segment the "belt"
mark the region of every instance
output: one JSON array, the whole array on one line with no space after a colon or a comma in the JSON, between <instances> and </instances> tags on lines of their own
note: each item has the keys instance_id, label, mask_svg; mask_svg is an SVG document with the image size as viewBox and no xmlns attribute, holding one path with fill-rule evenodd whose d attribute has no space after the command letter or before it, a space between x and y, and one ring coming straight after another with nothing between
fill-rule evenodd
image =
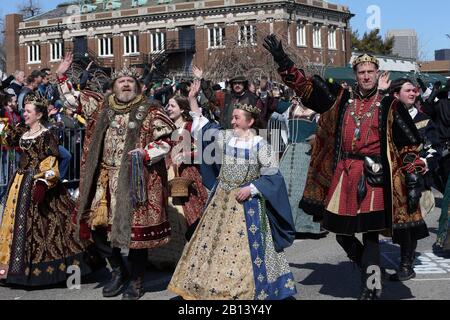
<instances>
[{"instance_id":1,"label":"belt","mask_svg":"<svg viewBox=\"0 0 450 320\"><path fill-rule=\"evenodd\" d=\"M373 160L378 163L381 163L381 156L379 155L371 155L367 154L367 155L362 154L358 154L346 152L344 152L341 159L344 160L348 159L355 160L359 160L364 161L365 156L366 157L370 157Z\"/></svg>"}]
</instances>

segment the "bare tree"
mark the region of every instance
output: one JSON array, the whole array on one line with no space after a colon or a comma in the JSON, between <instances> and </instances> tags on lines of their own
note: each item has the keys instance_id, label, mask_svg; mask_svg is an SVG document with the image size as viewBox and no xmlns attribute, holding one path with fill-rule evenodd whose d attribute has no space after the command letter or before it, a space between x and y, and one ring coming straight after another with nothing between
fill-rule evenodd
<instances>
[{"instance_id":1,"label":"bare tree","mask_svg":"<svg viewBox=\"0 0 450 320\"><path fill-rule=\"evenodd\" d=\"M23 3L17 6L17 7L19 11L23 16L25 20L26 19L33 17L41 13L41 8L39 4L39 0L23 0Z\"/></svg>"},{"instance_id":2,"label":"bare tree","mask_svg":"<svg viewBox=\"0 0 450 320\"><path fill-rule=\"evenodd\" d=\"M262 44L266 35L260 34L256 34L254 38L257 44L242 45L242 41L239 40L239 34L228 35L223 39L221 48L213 49L208 57L205 69L205 76L212 81L219 82L240 75L246 76L249 81L257 81L264 75L275 81L282 81L276 71L278 67L270 53L263 48ZM303 69L307 75L317 74L323 77L327 67L331 64L331 61L326 61L314 62L295 45L294 41L288 41L288 37L286 33L278 33L277 36L282 41L284 49L291 59L295 62L296 66Z\"/></svg>"},{"instance_id":3,"label":"bare tree","mask_svg":"<svg viewBox=\"0 0 450 320\"><path fill-rule=\"evenodd\" d=\"M425 41L424 39L425 37L421 35L419 35L418 38L418 61L425 61L429 60L428 56L429 52L430 51L426 50L427 46L429 45L430 41L429 36Z\"/></svg>"}]
</instances>

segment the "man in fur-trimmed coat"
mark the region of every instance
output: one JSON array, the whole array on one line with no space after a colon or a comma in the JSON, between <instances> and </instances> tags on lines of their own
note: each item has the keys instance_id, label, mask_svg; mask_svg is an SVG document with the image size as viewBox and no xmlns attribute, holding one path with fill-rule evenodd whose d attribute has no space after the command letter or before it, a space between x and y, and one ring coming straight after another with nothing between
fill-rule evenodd
<instances>
[{"instance_id":1,"label":"man in fur-trimmed coat","mask_svg":"<svg viewBox=\"0 0 450 320\"><path fill-rule=\"evenodd\" d=\"M80 184L80 195L78 203L77 222L80 228L80 236L84 238L91 236L100 254L108 260L112 269L112 279L103 287L103 297L115 297L123 291L123 299L138 299L144 294L143 281L149 248L157 247L168 243L171 230L166 213L167 199L167 174L163 160L170 150L170 138L175 126L158 104L150 104L142 94L135 69L124 68L113 76L113 93L102 100L97 98L92 94L81 95L83 111L88 118L88 130L82 165L82 178ZM72 56L68 53L57 71L62 91L67 91L67 80L64 75L72 62ZM130 275L121 256L121 249L129 249L128 261L131 267ZM143 161L143 167L132 164L132 153L140 155ZM143 176L143 182L138 179Z\"/></svg>"}]
</instances>

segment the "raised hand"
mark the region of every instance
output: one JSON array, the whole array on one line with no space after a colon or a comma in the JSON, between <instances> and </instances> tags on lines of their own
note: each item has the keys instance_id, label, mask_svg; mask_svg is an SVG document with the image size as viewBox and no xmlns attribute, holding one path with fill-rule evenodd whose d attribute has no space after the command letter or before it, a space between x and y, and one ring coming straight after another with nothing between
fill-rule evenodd
<instances>
[{"instance_id":1,"label":"raised hand","mask_svg":"<svg viewBox=\"0 0 450 320\"><path fill-rule=\"evenodd\" d=\"M191 84L189 93L188 97L191 99L196 99L197 96L200 90L200 81L201 80L195 79L192 84Z\"/></svg>"},{"instance_id":2,"label":"raised hand","mask_svg":"<svg viewBox=\"0 0 450 320\"><path fill-rule=\"evenodd\" d=\"M284 51L281 41L277 39L277 37L273 34L271 34L264 39L263 47L271 53L274 58L275 62L283 69L287 69L291 67L294 63L290 59Z\"/></svg>"},{"instance_id":3,"label":"raised hand","mask_svg":"<svg viewBox=\"0 0 450 320\"><path fill-rule=\"evenodd\" d=\"M57 69L56 74L62 76L60 75L64 75L70 67L73 61L73 54L70 52L68 52L63 59Z\"/></svg>"},{"instance_id":4,"label":"raised hand","mask_svg":"<svg viewBox=\"0 0 450 320\"><path fill-rule=\"evenodd\" d=\"M203 77L203 70L196 66L193 66L192 69L193 74L195 78L200 79L204 78Z\"/></svg>"},{"instance_id":5,"label":"raised hand","mask_svg":"<svg viewBox=\"0 0 450 320\"><path fill-rule=\"evenodd\" d=\"M390 88L392 80L389 80L390 76L390 72L384 71L380 76L378 82L378 89L384 91L388 90Z\"/></svg>"}]
</instances>

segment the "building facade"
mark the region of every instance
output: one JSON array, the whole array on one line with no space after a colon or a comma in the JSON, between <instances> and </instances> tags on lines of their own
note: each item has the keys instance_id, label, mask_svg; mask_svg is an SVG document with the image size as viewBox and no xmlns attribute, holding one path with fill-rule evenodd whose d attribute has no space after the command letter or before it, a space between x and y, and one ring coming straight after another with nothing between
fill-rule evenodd
<instances>
[{"instance_id":1,"label":"building facade","mask_svg":"<svg viewBox=\"0 0 450 320\"><path fill-rule=\"evenodd\" d=\"M436 50L435 53L435 60L437 61L441 61L450 60L450 49L443 49L439 50Z\"/></svg>"},{"instance_id":2,"label":"building facade","mask_svg":"<svg viewBox=\"0 0 450 320\"><path fill-rule=\"evenodd\" d=\"M265 0L205 0L201 1L159 0L155 1L145 0L102 1L98 0L88 4L74 5L61 5L53 10L22 22L22 16L16 14L8 15L5 20L6 43L10 44L7 49L7 72L11 73L17 70L23 70L28 73L35 69L48 68L55 70L65 52L72 51L77 55L93 57L99 65L113 70L124 65L147 63L162 53L168 56L170 69L188 72L192 64L205 68L214 49L227 51L225 39L235 37L239 46L246 47L262 47L262 38L269 33L277 34L312 62L319 63L326 61L332 66L344 66L351 58L350 22L352 15L347 7L316 0L291 0L287 1Z\"/></svg>"},{"instance_id":3,"label":"building facade","mask_svg":"<svg viewBox=\"0 0 450 320\"><path fill-rule=\"evenodd\" d=\"M394 46L392 52L395 55L397 55L402 58L414 59L417 60L418 58L418 39L417 34L415 30L403 29L405 30L392 30L388 31L386 35L388 38L393 37L394 39Z\"/></svg>"},{"instance_id":4,"label":"building facade","mask_svg":"<svg viewBox=\"0 0 450 320\"><path fill-rule=\"evenodd\" d=\"M440 74L448 78L450 78L450 60L443 60L441 61L428 61L422 62L420 63L421 71L421 72L432 73Z\"/></svg>"}]
</instances>

